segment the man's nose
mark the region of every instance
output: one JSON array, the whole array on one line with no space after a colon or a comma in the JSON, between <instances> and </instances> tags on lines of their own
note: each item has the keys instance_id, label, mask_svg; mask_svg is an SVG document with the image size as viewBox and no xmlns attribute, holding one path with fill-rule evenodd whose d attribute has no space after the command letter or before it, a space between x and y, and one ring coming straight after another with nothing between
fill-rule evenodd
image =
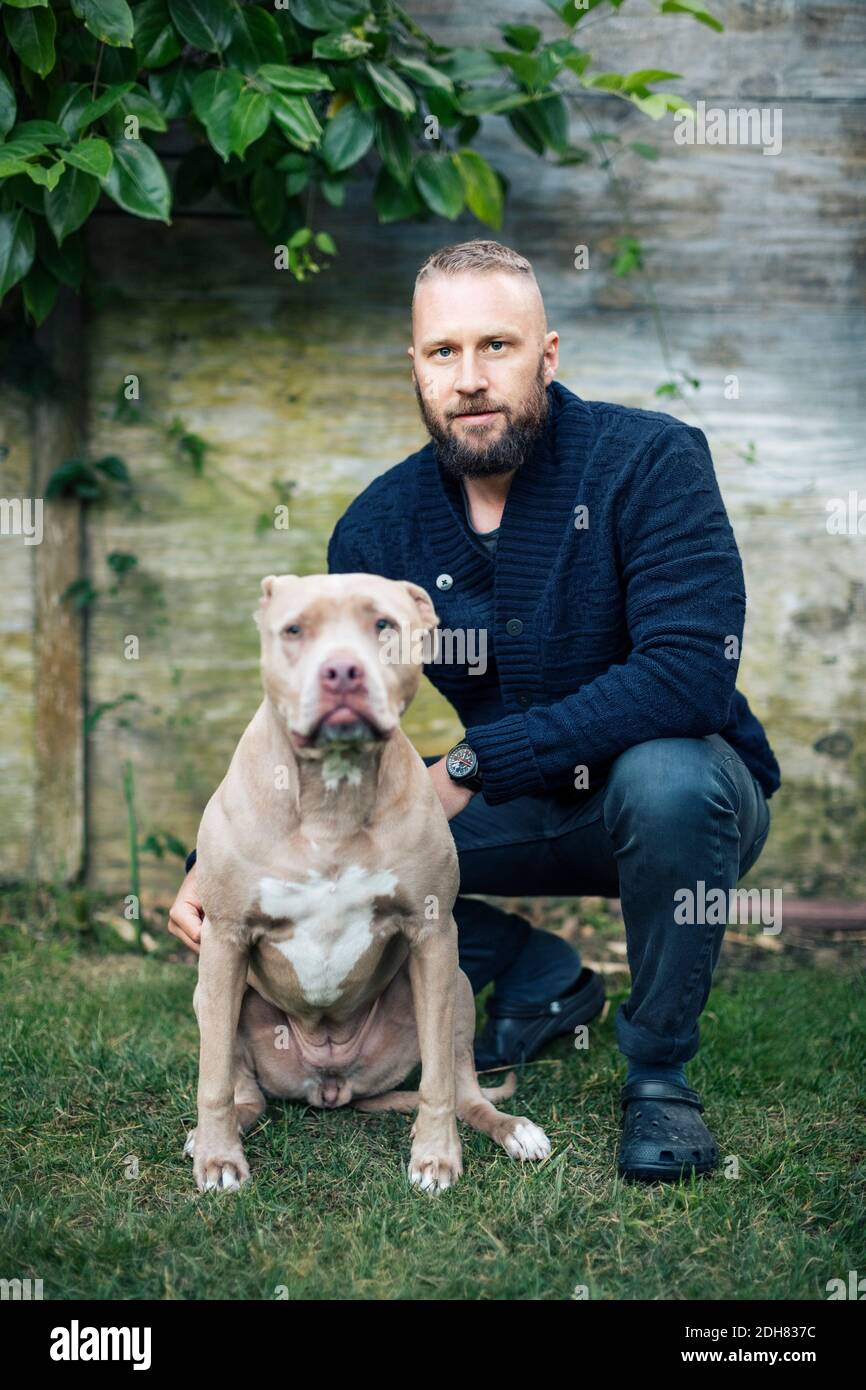
<instances>
[{"instance_id":1,"label":"man's nose","mask_svg":"<svg viewBox=\"0 0 866 1390\"><path fill-rule=\"evenodd\" d=\"M473 353L464 353L460 363L454 383L455 390L462 395L474 395L488 389L488 381L483 369L483 364L479 362Z\"/></svg>"},{"instance_id":2,"label":"man's nose","mask_svg":"<svg viewBox=\"0 0 866 1390\"><path fill-rule=\"evenodd\" d=\"M354 654L347 652L334 652L322 664L319 671L320 686L326 691L333 694L340 694L357 691L363 686L365 673L363 665Z\"/></svg>"}]
</instances>

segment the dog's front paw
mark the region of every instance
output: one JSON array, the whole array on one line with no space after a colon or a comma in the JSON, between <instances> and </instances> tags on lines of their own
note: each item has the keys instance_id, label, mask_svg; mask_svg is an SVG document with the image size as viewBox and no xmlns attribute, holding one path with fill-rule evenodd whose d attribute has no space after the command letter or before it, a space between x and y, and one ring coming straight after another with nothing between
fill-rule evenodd
<instances>
[{"instance_id":1,"label":"dog's front paw","mask_svg":"<svg viewBox=\"0 0 866 1390\"><path fill-rule=\"evenodd\" d=\"M410 1184L432 1195L446 1190L455 1184L463 1173L461 1144L455 1127L452 1134L439 1144L427 1143L418 1139L413 1142L408 1170Z\"/></svg>"},{"instance_id":2,"label":"dog's front paw","mask_svg":"<svg viewBox=\"0 0 866 1390\"><path fill-rule=\"evenodd\" d=\"M200 1143L194 1131L187 1143L188 1148L192 1140L193 1170L196 1184L200 1192L217 1189L236 1190L250 1178L249 1168L240 1145L237 1141L222 1146Z\"/></svg>"}]
</instances>

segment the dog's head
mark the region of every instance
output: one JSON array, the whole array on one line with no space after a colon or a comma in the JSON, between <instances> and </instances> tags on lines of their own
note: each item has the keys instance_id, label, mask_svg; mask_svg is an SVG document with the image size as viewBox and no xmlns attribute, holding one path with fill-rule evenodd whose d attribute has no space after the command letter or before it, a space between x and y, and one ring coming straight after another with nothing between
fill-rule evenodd
<instances>
[{"instance_id":1,"label":"dog's head","mask_svg":"<svg viewBox=\"0 0 866 1390\"><path fill-rule=\"evenodd\" d=\"M374 743L390 737L419 686L425 638L439 622L428 593L418 585L360 573L344 575L270 576L262 580L262 595L256 618L261 638L261 666L265 691L279 713L297 750L320 748L335 742Z\"/></svg>"}]
</instances>

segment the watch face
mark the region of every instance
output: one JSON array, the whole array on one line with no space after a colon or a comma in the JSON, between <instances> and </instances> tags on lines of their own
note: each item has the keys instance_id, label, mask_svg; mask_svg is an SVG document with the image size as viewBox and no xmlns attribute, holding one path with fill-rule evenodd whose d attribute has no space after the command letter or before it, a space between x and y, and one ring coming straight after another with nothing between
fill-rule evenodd
<instances>
[{"instance_id":1,"label":"watch face","mask_svg":"<svg viewBox=\"0 0 866 1390\"><path fill-rule=\"evenodd\" d=\"M446 759L447 771L451 777L458 780L470 776L477 770L478 762L476 755L467 742L458 745L449 752Z\"/></svg>"}]
</instances>

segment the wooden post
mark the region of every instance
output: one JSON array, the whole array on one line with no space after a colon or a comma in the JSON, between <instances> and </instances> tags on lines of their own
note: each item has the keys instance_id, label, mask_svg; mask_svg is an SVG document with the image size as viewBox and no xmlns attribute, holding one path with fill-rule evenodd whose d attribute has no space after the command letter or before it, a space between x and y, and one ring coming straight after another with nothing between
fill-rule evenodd
<instances>
[{"instance_id":1,"label":"wooden post","mask_svg":"<svg viewBox=\"0 0 866 1390\"><path fill-rule=\"evenodd\" d=\"M34 720L36 798L32 872L38 880L71 882L84 868L85 838L85 791L83 721L84 626L81 614L62 597L68 586L82 575L84 542L81 504L77 498L43 501L43 543L35 547ZM86 363L83 307L78 294L62 287L54 308L34 337L53 374L33 403L33 498L43 498L50 475L64 460L81 454L86 444L85 419Z\"/></svg>"}]
</instances>

